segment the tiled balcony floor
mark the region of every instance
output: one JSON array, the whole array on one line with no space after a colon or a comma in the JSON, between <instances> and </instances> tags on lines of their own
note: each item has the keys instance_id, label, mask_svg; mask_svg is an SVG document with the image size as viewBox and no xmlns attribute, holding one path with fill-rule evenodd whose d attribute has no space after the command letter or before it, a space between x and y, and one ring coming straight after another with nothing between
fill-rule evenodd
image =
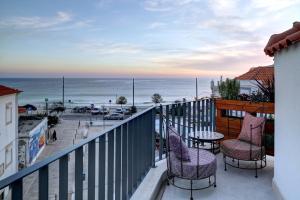
<instances>
[{"instance_id":1,"label":"tiled balcony floor","mask_svg":"<svg viewBox=\"0 0 300 200\"><path fill-rule=\"evenodd\" d=\"M211 187L207 189L198 191L193 191L193 195L194 199L213 200L272 200L276 199L273 193L272 189L273 167L274 161L274 157L267 157L267 167L263 169L258 171L258 178L254 177L254 170L248 170L238 169L228 166L226 171L224 171L224 165L222 155L221 153L217 155L218 162L217 177L217 188ZM190 191L180 189L172 185L166 186L162 198L164 200L175 200L190 199ZM184 181L178 180L178 183L188 186L190 185L190 181Z\"/></svg>"}]
</instances>

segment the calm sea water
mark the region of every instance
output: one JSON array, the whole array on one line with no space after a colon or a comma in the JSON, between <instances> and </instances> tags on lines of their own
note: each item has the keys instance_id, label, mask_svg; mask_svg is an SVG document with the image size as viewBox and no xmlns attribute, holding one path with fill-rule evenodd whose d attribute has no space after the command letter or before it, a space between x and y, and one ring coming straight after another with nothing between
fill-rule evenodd
<instances>
[{"instance_id":1,"label":"calm sea water","mask_svg":"<svg viewBox=\"0 0 300 200\"><path fill-rule=\"evenodd\" d=\"M132 102L132 79L108 79L86 78L65 78L65 99L66 103L70 100L72 103L68 105L88 105L92 103L96 105L108 105L110 100L114 103L116 99L116 96L124 96L128 99L128 103ZM163 97L164 101L169 101L182 100L183 97L189 100L196 96L195 79L135 79L135 104L145 104L150 103L152 94L159 93ZM37 105L43 105L46 97L51 102L62 100L62 79L56 78L44 78L40 79L32 78L4 78L0 79L0 84L5 85L19 89L23 91L19 96L19 103L20 105L29 103ZM210 78L198 79L198 93L199 97L208 96L210 95Z\"/></svg>"}]
</instances>

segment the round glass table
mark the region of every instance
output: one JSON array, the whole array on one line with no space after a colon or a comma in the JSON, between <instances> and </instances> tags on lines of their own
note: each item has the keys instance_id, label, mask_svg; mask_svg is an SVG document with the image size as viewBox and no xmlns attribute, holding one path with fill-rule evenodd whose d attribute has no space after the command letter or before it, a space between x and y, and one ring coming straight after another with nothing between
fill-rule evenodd
<instances>
[{"instance_id":1,"label":"round glass table","mask_svg":"<svg viewBox=\"0 0 300 200\"><path fill-rule=\"evenodd\" d=\"M224 135L220 133L211 131L195 131L197 132L193 132L190 134L190 138L192 141L193 147L209 150L213 153L216 154L220 152L220 142L224 137Z\"/></svg>"}]
</instances>

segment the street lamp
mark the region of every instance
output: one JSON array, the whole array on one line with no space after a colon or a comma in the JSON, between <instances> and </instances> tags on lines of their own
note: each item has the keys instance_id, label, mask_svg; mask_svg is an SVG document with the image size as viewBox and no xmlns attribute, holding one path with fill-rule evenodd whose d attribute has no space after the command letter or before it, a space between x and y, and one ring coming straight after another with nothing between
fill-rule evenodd
<instances>
[{"instance_id":1,"label":"street lamp","mask_svg":"<svg viewBox=\"0 0 300 200\"><path fill-rule=\"evenodd\" d=\"M46 108L46 114L48 117L48 98L45 98Z\"/></svg>"}]
</instances>

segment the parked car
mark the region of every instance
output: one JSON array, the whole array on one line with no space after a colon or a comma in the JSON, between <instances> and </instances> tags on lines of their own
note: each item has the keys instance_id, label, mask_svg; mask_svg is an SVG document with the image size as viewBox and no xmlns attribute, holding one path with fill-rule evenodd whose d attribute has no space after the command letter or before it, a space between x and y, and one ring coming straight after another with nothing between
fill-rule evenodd
<instances>
[{"instance_id":1,"label":"parked car","mask_svg":"<svg viewBox=\"0 0 300 200\"><path fill-rule=\"evenodd\" d=\"M117 108L115 111L115 113L118 113L123 114L123 109L121 108Z\"/></svg>"},{"instance_id":2,"label":"parked car","mask_svg":"<svg viewBox=\"0 0 300 200\"><path fill-rule=\"evenodd\" d=\"M119 113L122 114L127 115L131 114L130 110L126 108L117 108L115 111L115 113Z\"/></svg>"},{"instance_id":3,"label":"parked car","mask_svg":"<svg viewBox=\"0 0 300 200\"><path fill-rule=\"evenodd\" d=\"M109 112L110 111L106 108L101 108L100 110L100 114L107 115Z\"/></svg>"},{"instance_id":4,"label":"parked car","mask_svg":"<svg viewBox=\"0 0 300 200\"><path fill-rule=\"evenodd\" d=\"M124 114L118 113L111 113L113 114L109 114L105 115L103 119L106 120L123 120L124 118Z\"/></svg>"},{"instance_id":5,"label":"parked car","mask_svg":"<svg viewBox=\"0 0 300 200\"><path fill-rule=\"evenodd\" d=\"M101 112L99 108L95 108L91 109L91 114L94 115L100 114L100 112Z\"/></svg>"}]
</instances>

